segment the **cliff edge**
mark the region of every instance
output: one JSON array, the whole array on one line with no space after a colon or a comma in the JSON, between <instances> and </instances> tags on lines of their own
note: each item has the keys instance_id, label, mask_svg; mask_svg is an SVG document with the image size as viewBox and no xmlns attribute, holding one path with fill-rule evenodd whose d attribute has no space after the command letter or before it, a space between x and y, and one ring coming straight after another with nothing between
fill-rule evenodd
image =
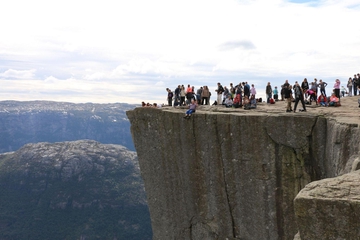
<instances>
[{"instance_id":1,"label":"cliff edge","mask_svg":"<svg viewBox=\"0 0 360 240\"><path fill-rule=\"evenodd\" d=\"M342 98L342 107L332 108L308 106L307 112L295 113L285 113L285 102L278 102L273 105L260 104L256 110L228 109L221 106L201 106L189 120L183 118L185 109L167 108L158 109L152 108L137 108L127 112L131 125L131 130L140 165L141 173L145 183L152 223L154 239L293 239L298 230L294 210L294 199L301 189L310 182L326 178L334 177L350 172L354 161L359 155L359 140L360 136L357 98Z\"/></svg>"}]
</instances>

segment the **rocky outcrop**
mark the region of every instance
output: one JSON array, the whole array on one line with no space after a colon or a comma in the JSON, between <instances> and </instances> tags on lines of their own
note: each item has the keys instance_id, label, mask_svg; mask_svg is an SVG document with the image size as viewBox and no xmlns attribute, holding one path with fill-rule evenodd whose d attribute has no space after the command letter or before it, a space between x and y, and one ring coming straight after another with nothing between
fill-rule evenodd
<instances>
[{"instance_id":1,"label":"rocky outcrop","mask_svg":"<svg viewBox=\"0 0 360 240\"><path fill-rule=\"evenodd\" d=\"M360 239L360 171L356 171L336 178L325 179L308 184L298 195L295 199L295 211L300 232L300 236L302 240L319 239Z\"/></svg>"},{"instance_id":2,"label":"rocky outcrop","mask_svg":"<svg viewBox=\"0 0 360 240\"><path fill-rule=\"evenodd\" d=\"M136 153L120 145L104 144L88 140L70 142L28 144L15 152L0 155L0 239L151 239L151 231L149 215L143 183L140 175Z\"/></svg>"},{"instance_id":3,"label":"rocky outcrop","mask_svg":"<svg viewBox=\"0 0 360 240\"><path fill-rule=\"evenodd\" d=\"M29 101L25 102L15 101L0 101L0 153L15 151L27 143L48 142L74 141L84 139L91 139L106 144L120 144L132 150L134 150L130 132L130 124L127 118L125 111L132 109L137 105L118 103L105 104L85 103L78 104L65 102L39 101Z\"/></svg>"},{"instance_id":4,"label":"rocky outcrop","mask_svg":"<svg viewBox=\"0 0 360 240\"><path fill-rule=\"evenodd\" d=\"M183 119L184 110L165 108L161 110L152 108L138 108L127 112L147 194L153 229L153 239L293 239L298 230L295 218L293 201L300 190L313 181L336 176L349 172L359 152L359 140L360 132L357 124L350 123L348 118L341 119L330 114L318 113L290 114L279 111L258 110L252 111L223 109L219 107L202 107L189 120Z\"/></svg>"}]
</instances>

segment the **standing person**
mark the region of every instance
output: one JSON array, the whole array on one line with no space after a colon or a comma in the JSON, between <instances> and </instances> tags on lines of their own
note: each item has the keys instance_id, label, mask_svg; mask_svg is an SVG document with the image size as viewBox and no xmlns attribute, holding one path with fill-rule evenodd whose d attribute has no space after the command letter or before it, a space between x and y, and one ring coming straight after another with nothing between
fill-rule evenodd
<instances>
[{"instance_id":1,"label":"standing person","mask_svg":"<svg viewBox=\"0 0 360 240\"><path fill-rule=\"evenodd\" d=\"M352 86L353 84L353 88L354 96L358 95L357 94L358 83L358 79L355 73L354 75L353 82Z\"/></svg>"},{"instance_id":2,"label":"standing person","mask_svg":"<svg viewBox=\"0 0 360 240\"><path fill-rule=\"evenodd\" d=\"M174 96L172 91L168 88L166 88L166 89L168 93L167 99L168 101L168 106L172 106L172 102L173 96Z\"/></svg>"},{"instance_id":3,"label":"standing person","mask_svg":"<svg viewBox=\"0 0 360 240\"><path fill-rule=\"evenodd\" d=\"M197 91L196 95L196 99L198 104L201 104L201 96L203 89L203 87L200 87Z\"/></svg>"},{"instance_id":4,"label":"standing person","mask_svg":"<svg viewBox=\"0 0 360 240\"><path fill-rule=\"evenodd\" d=\"M266 90L267 104L270 104L270 100L272 97L272 88L270 83L269 81L266 87Z\"/></svg>"},{"instance_id":5,"label":"standing person","mask_svg":"<svg viewBox=\"0 0 360 240\"><path fill-rule=\"evenodd\" d=\"M317 96L318 96L318 92L319 84L317 82L317 78L314 78L314 83L313 90L315 91L316 95Z\"/></svg>"},{"instance_id":6,"label":"standing person","mask_svg":"<svg viewBox=\"0 0 360 240\"><path fill-rule=\"evenodd\" d=\"M189 85L191 84L188 84L186 92L186 96L187 100L186 105L190 104L191 100L193 97L193 90L191 86Z\"/></svg>"},{"instance_id":7,"label":"standing person","mask_svg":"<svg viewBox=\"0 0 360 240\"><path fill-rule=\"evenodd\" d=\"M320 94L324 94L322 95L326 96L326 93L325 88L328 84L327 83L322 81L322 79L319 80Z\"/></svg>"},{"instance_id":8,"label":"standing person","mask_svg":"<svg viewBox=\"0 0 360 240\"><path fill-rule=\"evenodd\" d=\"M218 87L215 91L217 92L217 104L220 105L222 104L222 93L224 92L224 88L222 86L220 82L217 83Z\"/></svg>"},{"instance_id":9,"label":"standing person","mask_svg":"<svg viewBox=\"0 0 360 240\"><path fill-rule=\"evenodd\" d=\"M180 106L186 105L185 104L185 99L186 93L184 85L181 85L180 90Z\"/></svg>"},{"instance_id":10,"label":"standing person","mask_svg":"<svg viewBox=\"0 0 360 240\"><path fill-rule=\"evenodd\" d=\"M341 86L341 93L342 97L345 97L346 90L344 86Z\"/></svg>"},{"instance_id":11,"label":"standing person","mask_svg":"<svg viewBox=\"0 0 360 240\"><path fill-rule=\"evenodd\" d=\"M303 91L298 83L296 82L295 86L294 87L295 103L294 108L294 112L296 112L296 108L297 106L299 101L301 101L303 107L303 111L307 111L306 110L304 99L304 96Z\"/></svg>"},{"instance_id":12,"label":"standing person","mask_svg":"<svg viewBox=\"0 0 360 240\"><path fill-rule=\"evenodd\" d=\"M292 112L291 104L292 98L292 87L290 84L289 86L284 88L284 96L286 100L287 104L286 112Z\"/></svg>"},{"instance_id":13,"label":"standing person","mask_svg":"<svg viewBox=\"0 0 360 240\"><path fill-rule=\"evenodd\" d=\"M275 88L273 91L274 100L277 101L278 101L278 90L276 85Z\"/></svg>"},{"instance_id":14,"label":"standing person","mask_svg":"<svg viewBox=\"0 0 360 240\"><path fill-rule=\"evenodd\" d=\"M185 99L186 93L184 85L181 85L180 92L180 106L186 105L185 103Z\"/></svg>"},{"instance_id":15,"label":"standing person","mask_svg":"<svg viewBox=\"0 0 360 240\"><path fill-rule=\"evenodd\" d=\"M232 82L231 84L230 82L230 87L229 91L230 89L231 98L233 99L235 96L235 89Z\"/></svg>"},{"instance_id":16,"label":"standing person","mask_svg":"<svg viewBox=\"0 0 360 240\"><path fill-rule=\"evenodd\" d=\"M250 93L250 89L248 85L244 82L242 82L243 87L244 91L244 98L246 95L249 99Z\"/></svg>"},{"instance_id":17,"label":"standing person","mask_svg":"<svg viewBox=\"0 0 360 240\"><path fill-rule=\"evenodd\" d=\"M303 91L304 96L305 94L305 100L307 97L307 93L306 93L309 88L309 83L307 82L307 78L304 78L303 83L302 81L301 87Z\"/></svg>"},{"instance_id":18,"label":"standing person","mask_svg":"<svg viewBox=\"0 0 360 240\"><path fill-rule=\"evenodd\" d=\"M340 99L340 85L341 83L339 79L336 79L334 85L334 90L336 97Z\"/></svg>"},{"instance_id":19,"label":"standing person","mask_svg":"<svg viewBox=\"0 0 360 240\"><path fill-rule=\"evenodd\" d=\"M174 94L175 95L174 102L174 107L180 105L180 95L181 87L179 84L178 87L175 89Z\"/></svg>"},{"instance_id":20,"label":"standing person","mask_svg":"<svg viewBox=\"0 0 360 240\"><path fill-rule=\"evenodd\" d=\"M184 118L190 119L188 118L190 118L192 113L195 113L197 105L197 101L196 103L195 99L192 98L190 104L189 103L189 108L186 112Z\"/></svg>"},{"instance_id":21,"label":"standing person","mask_svg":"<svg viewBox=\"0 0 360 240\"><path fill-rule=\"evenodd\" d=\"M347 84L348 90L348 96L350 96L351 98L352 94L352 85L353 87L352 82L352 78L350 77Z\"/></svg>"},{"instance_id":22,"label":"standing person","mask_svg":"<svg viewBox=\"0 0 360 240\"><path fill-rule=\"evenodd\" d=\"M209 100L210 94L209 90L207 86L204 86L201 94L201 105L205 105L203 104L207 105L209 104Z\"/></svg>"},{"instance_id":23,"label":"standing person","mask_svg":"<svg viewBox=\"0 0 360 240\"><path fill-rule=\"evenodd\" d=\"M222 103L224 103L224 102L228 97L228 96L230 93L229 89L225 86L224 87L223 98Z\"/></svg>"},{"instance_id":24,"label":"standing person","mask_svg":"<svg viewBox=\"0 0 360 240\"><path fill-rule=\"evenodd\" d=\"M256 94L256 90L254 86L254 84L251 85L250 94L254 96L255 99Z\"/></svg>"}]
</instances>

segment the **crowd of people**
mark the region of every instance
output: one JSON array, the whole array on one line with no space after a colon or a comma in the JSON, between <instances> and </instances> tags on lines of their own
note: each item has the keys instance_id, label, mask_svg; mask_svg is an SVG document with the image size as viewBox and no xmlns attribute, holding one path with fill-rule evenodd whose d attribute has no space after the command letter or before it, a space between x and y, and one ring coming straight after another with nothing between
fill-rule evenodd
<instances>
[{"instance_id":1,"label":"crowd of people","mask_svg":"<svg viewBox=\"0 0 360 240\"><path fill-rule=\"evenodd\" d=\"M359 73L352 78L350 77L346 83L346 87L342 86L340 80L336 79L331 90L330 97L326 93L326 89L329 84L320 79L319 81L315 78L309 83L306 77L300 84L297 80L292 86L287 79L279 91L276 85L273 90L270 82L267 83L265 90L267 104L272 104L278 101L286 101L286 112L296 112L299 101L303 107L298 111L306 111L306 104L312 104L313 102L317 105L326 107L331 106L340 106L340 98L346 96L356 96L360 90L360 75ZM222 105L228 108L237 108L244 107L244 109L256 109L257 103L262 102L262 98L256 98L257 93L254 84L249 84L246 82L241 82L235 86L231 82L229 87L224 86L218 81L216 91L216 99L212 105ZM184 117L188 118L195 112L198 105L209 105L210 101L211 93L208 86L203 86L195 90L195 87L188 84L186 88L184 85L178 85L174 92L170 89L166 87L168 106L188 106L189 108ZM142 104L143 107L162 107L156 104L143 103ZM292 109L292 102L294 105Z\"/></svg>"}]
</instances>

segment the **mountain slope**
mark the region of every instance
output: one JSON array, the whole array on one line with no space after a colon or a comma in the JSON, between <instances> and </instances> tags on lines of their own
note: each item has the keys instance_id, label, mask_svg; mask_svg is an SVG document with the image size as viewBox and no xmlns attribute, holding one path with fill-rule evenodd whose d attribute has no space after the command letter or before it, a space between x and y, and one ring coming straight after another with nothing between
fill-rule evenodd
<instances>
[{"instance_id":1,"label":"mountain slope","mask_svg":"<svg viewBox=\"0 0 360 240\"><path fill-rule=\"evenodd\" d=\"M73 142L47 143L28 144L17 151L12 153L0 154L0 239L151 239L152 234L145 192L136 159L136 153L118 145L103 144L88 140L82 140Z\"/></svg>"}]
</instances>

